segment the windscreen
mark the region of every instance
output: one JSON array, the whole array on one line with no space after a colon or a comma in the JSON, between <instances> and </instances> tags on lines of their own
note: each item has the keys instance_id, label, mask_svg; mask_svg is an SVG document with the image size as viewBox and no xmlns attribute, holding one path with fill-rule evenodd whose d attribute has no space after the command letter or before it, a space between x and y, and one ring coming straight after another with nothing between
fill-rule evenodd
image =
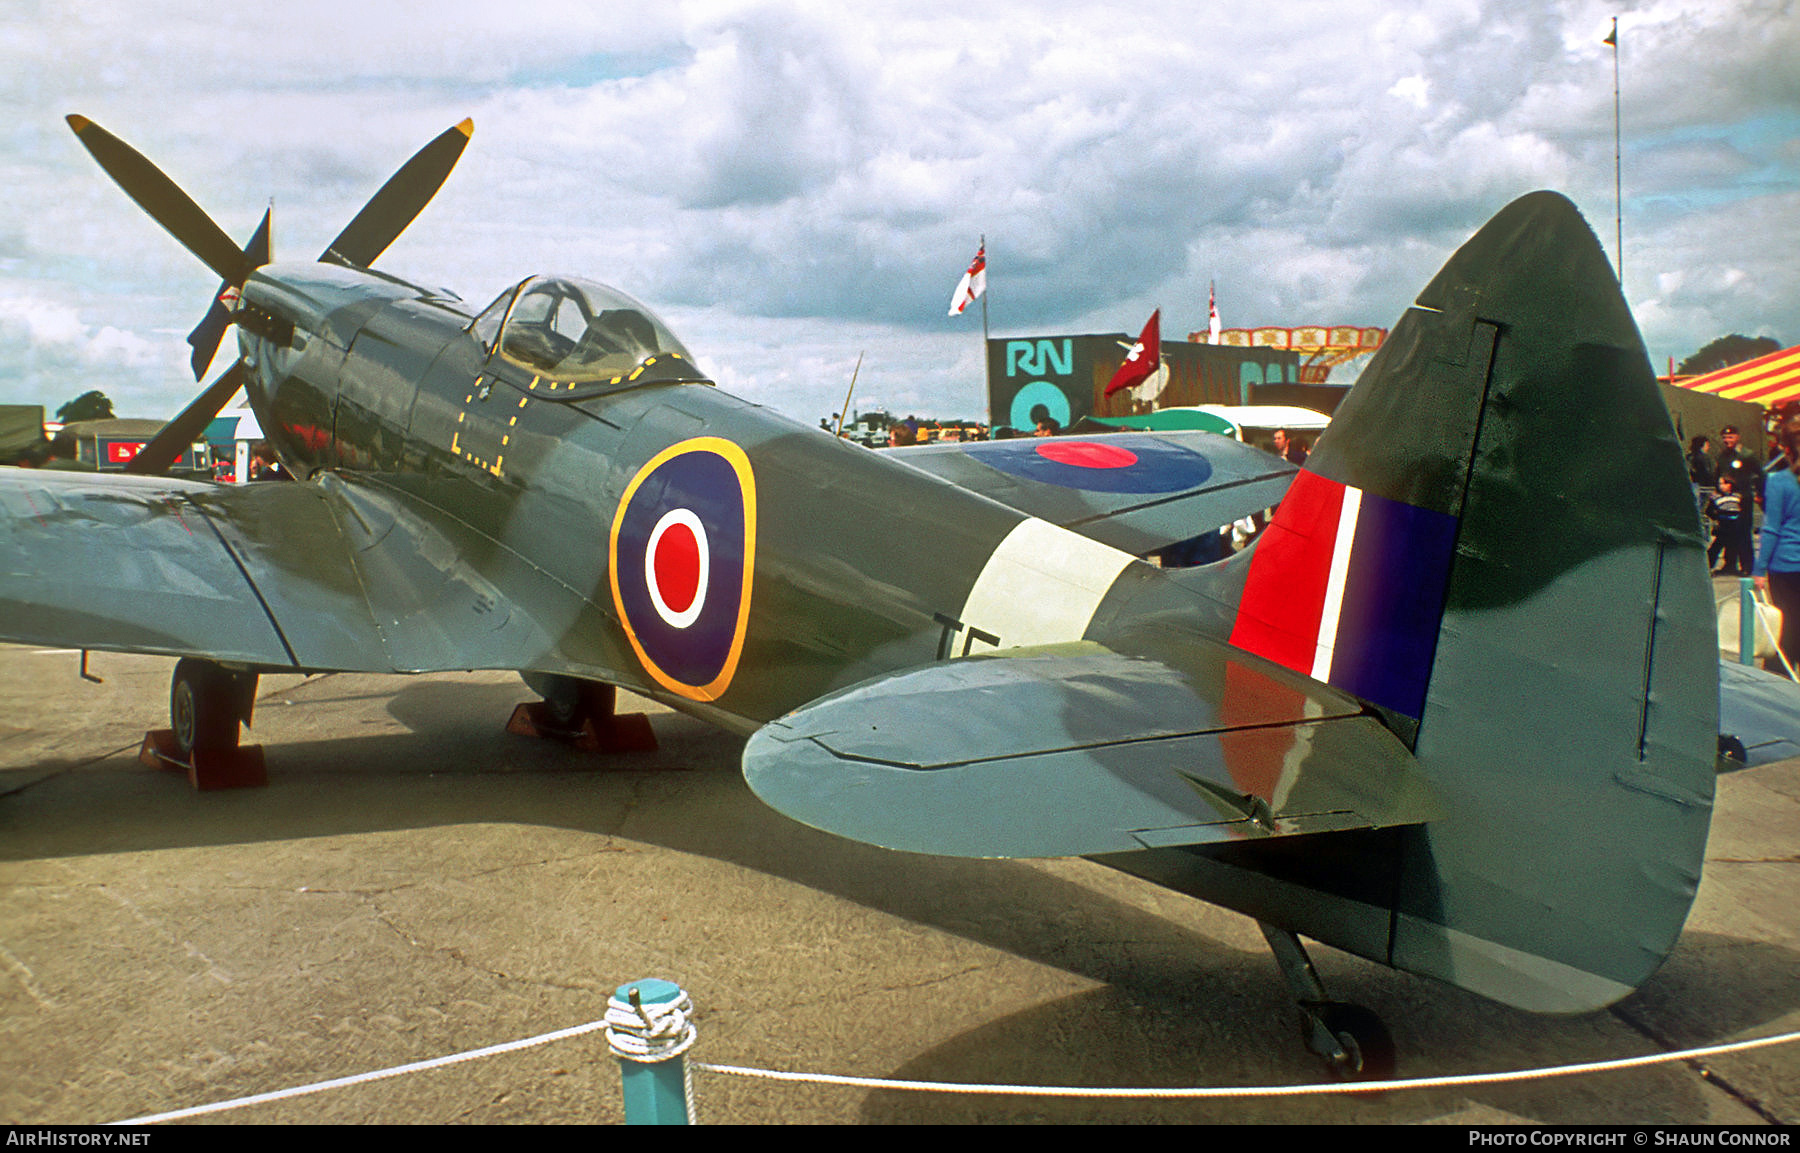
<instances>
[{"instance_id":1,"label":"windscreen","mask_svg":"<svg viewBox=\"0 0 1800 1153\"><path fill-rule=\"evenodd\" d=\"M494 303L474 324L475 335L489 340L497 328L500 353L544 376L562 382L592 381L624 376L651 358L672 352L691 362L688 351L647 307L622 292L574 277L535 277Z\"/></svg>"}]
</instances>

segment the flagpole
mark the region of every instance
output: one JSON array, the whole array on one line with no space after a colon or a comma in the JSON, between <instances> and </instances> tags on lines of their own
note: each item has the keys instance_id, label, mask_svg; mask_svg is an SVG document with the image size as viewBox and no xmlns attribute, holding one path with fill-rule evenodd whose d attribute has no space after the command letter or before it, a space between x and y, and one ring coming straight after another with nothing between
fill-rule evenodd
<instances>
[{"instance_id":1,"label":"flagpole","mask_svg":"<svg viewBox=\"0 0 1800 1153\"><path fill-rule=\"evenodd\" d=\"M849 410L854 392L854 388L866 350L859 351L859 356L851 378L843 407L838 416L837 427L833 434L841 439L843 425Z\"/></svg>"},{"instance_id":2,"label":"flagpole","mask_svg":"<svg viewBox=\"0 0 1800 1153\"><path fill-rule=\"evenodd\" d=\"M1620 83L1618 32L1618 20L1615 16L1612 20L1612 30L1606 41L1613 49L1615 113L1615 237L1616 269L1621 285L1623 284L1622 209Z\"/></svg>"},{"instance_id":3,"label":"flagpole","mask_svg":"<svg viewBox=\"0 0 1800 1153\"><path fill-rule=\"evenodd\" d=\"M1163 371L1164 363L1163 355L1161 347L1162 341L1160 334L1160 320L1159 325L1157 348L1157 371L1159 374ZM1153 315L1160 317L1160 302L1154 310Z\"/></svg>"},{"instance_id":4,"label":"flagpole","mask_svg":"<svg viewBox=\"0 0 1800 1153\"><path fill-rule=\"evenodd\" d=\"M984 380L986 391L984 406L991 405L993 396L992 381L992 367L988 349L989 335L988 294L984 287L981 297L983 324L983 337L981 347L981 357L984 369ZM985 255L985 234L981 234L979 251ZM990 437L992 434L992 420L993 414L990 409Z\"/></svg>"}]
</instances>

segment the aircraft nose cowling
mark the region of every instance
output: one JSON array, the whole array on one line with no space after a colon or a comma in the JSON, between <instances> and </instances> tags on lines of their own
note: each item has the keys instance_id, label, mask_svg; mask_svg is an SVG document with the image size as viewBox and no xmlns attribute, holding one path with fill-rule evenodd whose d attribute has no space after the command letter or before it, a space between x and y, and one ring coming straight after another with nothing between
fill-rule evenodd
<instances>
[{"instance_id":1,"label":"aircraft nose cowling","mask_svg":"<svg viewBox=\"0 0 1800 1153\"><path fill-rule=\"evenodd\" d=\"M395 301L419 297L421 291L356 270L320 263L269 264L252 275L244 284L238 318L241 335L257 336L255 319L245 326L246 313L260 312L280 324L291 325L298 334L322 336L341 348L347 348L371 315Z\"/></svg>"}]
</instances>

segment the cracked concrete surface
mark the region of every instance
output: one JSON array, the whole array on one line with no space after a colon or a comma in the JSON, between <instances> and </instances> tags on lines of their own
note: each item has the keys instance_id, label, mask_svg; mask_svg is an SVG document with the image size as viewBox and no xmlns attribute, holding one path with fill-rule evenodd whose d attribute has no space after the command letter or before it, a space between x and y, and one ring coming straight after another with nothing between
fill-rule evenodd
<instances>
[{"instance_id":1,"label":"cracked concrete surface","mask_svg":"<svg viewBox=\"0 0 1800 1153\"><path fill-rule=\"evenodd\" d=\"M603 763L501 731L512 704L530 695L512 676L265 678L251 735L267 747L269 788L203 795L133 759L143 728L163 724L170 660L96 655L99 687L75 679L76 656L0 648L0 695L11 711L0 733L0 1122L98 1122L278 1089L510 1041L597 1018L617 984L652 975L680 981L698 1005L698 1061L876 1076L1047 1084L1297 1084L1317 1079L1280 979L1252 922L1080 861L974 862L891 854L802 829L756 802L735 768L742 741L650 705L663 748ZM1321 948L1314 957L1333 994L1374 1007L1395 1032L1406 1077L1597 1060L1800 1029L1800 918L1796 918L1800 761L1724 776L1707 871L1688 931L1667 967L1612 1013L1539 1018ZM750 1122L1165 1121L1792 1123L1800 1119L1800 1046L1624 1074L1355 1099L1166 1103L974 1098L786 1085L698 1075L702 1120ZM220 1122L609 1122L621 1119L617 1069L597 1034L483 1061L220 1115Z\"/></svg>"}]
</instances>

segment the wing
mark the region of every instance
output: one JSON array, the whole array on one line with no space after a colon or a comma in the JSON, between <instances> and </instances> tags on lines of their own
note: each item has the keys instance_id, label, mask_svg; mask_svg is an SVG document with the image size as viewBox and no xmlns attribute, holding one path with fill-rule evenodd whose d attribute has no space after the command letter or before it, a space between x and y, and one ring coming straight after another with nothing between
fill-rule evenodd
<instances>
[{"instance_id":1,"label":"wing","mask_svg":"<svg viewBox=\"0 0 1800 1153\"><path fill-rule=\"evenodd\" d=\"M1346 695L1276 666L1206 643L1190 669L1122 655L1088 641L931 664L864 683L821 700L760 729L743 754L746 779L763 801L804 823L857 840L908 851L970 857L1057 857L1416 823L1435 815L1426 788L1404 746Z\"/></svg>"},{"instance_id":2,"label":"wing","mask_svg":"<svg viewBox=\"0 0 1800 1153\"><path fill-rule=\"evenodd\" d=\"M1206 432L1186 431L942 444L889 450L897 459L1021 511L1138 556L1164 548L1278 503L1297 470L1282 459L1229 438Z\"/></svg>"},{"instance_id":3,"label":"wing","mask_svg":"<svg viewBox=\"0 0 1800 1153\"><path fill-rule=\"evenodd\" d=\"M1786 678L1734 662L1721 662L1720 671L1721 702L1719 728L1723 735L1737 738L1744 747L1748 765L1758 765L1800 755L1800 687Z\"/></svg>"},{"instance_id":4,"label":"wing","mask_svg":"<svg viewBox=\"0 0 1800 1153\"><path fill-rule=\"evenodd\" d=\"M0 469L0 639L16 642L169 655L192 655L268 668L371 671L567 667L557 648L586 604L582 597L423 503L377 485L329 477L320 483L262 483L234 486L125 475Z\"/></svg>"}]
</instances>

